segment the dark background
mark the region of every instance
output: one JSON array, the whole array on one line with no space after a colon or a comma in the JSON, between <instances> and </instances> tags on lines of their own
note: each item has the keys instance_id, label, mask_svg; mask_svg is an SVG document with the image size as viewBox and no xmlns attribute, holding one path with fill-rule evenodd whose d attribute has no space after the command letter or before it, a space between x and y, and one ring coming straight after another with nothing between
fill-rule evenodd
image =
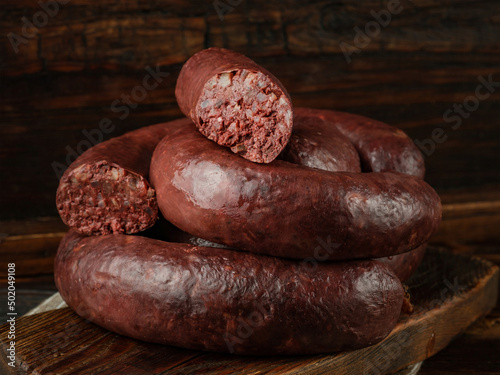
<instances>
[{"instance_id":1,"label":"dark background","mask_svg":"<svg viewBox=\"0 0 500 375\"><path fill-rule=\"evenodd\" d=\"M413 139L422 142L435 136L435 151L426 156L427 180L441 195L443 202L443 225L432 242L456 252L480 255L500 264L500 86L487 98L478 102L477 110L466 111L460 120L446 121L443 116L458 105L474 105L473 98L482 78L500 82L500 4L498 0L413 1L401 0L399 14L391 14L391 21L350 56L350 64L342 50L348 44L354 47L358 28L376 30L374 14L387 14L388 1L276 1L225 0L217 1L61 0L55 6L53 0L41 1L51 7L44 10L36 0L0 1L0 278L5 278L8 262L16 262L20 285L34 290L53 289L52 262L58 242L66 229L58 217L54 201L58 180L53 165L66 165L68 151L80 149L87 139L82 130L95 134L102 119L110 118L115 130L102 135L107 139L139 127L180 117L174 94L176 78L183 63L195 52L210 46L224 47L244 53L275 74L290 92L294 105L343 110L365 115L401 128ZM129 116L111 107L123 107L123 95L130 96L148 74L146 67L170 73L156 89L149 91L143 100L130 99ZM37 293L25 290L26 304L38 302ZM494 337L500 339L498 327Z\"/></svg>"}]
</instances>

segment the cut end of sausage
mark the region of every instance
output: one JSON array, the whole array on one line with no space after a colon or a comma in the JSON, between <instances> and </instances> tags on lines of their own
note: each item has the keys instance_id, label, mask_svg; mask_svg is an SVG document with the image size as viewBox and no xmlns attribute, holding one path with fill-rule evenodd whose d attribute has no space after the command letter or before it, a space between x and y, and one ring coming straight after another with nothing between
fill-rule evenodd
<instances>
[{"instance_id":1,"label":"cut end of sausage","mask_svg":"<svg viewBox=\"0 0 500 375\"><path fill-rule=\"evenodd\" d=\"M254 72L244 69L218 74L207 82L200 97L196 108L197 124L201 133L210 139L223 146L230 147L232 151L251 161L259 163L268 163L274 160L286 146L291 135L293 115L292 105L287 95L267 76L261 72Z\"/></svg>"},{"instance_id":2,"label":"cut end of sausage","mask_svg":"<svg viewBox=\"0 0 500 375\"><path fill-rule=\"evenodd\" d=\"M158 208L154 192L145 178L108 162L102 161L94 164L83 164L63 177L59 186L56 197L56 202L59 213L64 223L78 232L87 235L101 235L117 233L125 233L130 234L142 231L152 226L158 218Z\"/></svg>"}]
</instances>

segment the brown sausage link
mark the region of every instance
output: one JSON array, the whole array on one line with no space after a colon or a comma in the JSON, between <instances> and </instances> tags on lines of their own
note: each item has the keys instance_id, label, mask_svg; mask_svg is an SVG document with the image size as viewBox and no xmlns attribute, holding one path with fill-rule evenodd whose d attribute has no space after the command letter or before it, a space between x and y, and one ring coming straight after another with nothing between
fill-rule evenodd
<instances>
[{"instance_id":1,"label":"brown sausage link","mask_svg":"<svg viewBox=\"0 0 500 375\"><path fill-rule=\"evenodd\" d=\"M220 248L235 250L225 245L212 242L205 239L194 236L176 227L164 219L160 219L151 229L142 233L143 236L164 241L178 243L184 243L196 246ZM391 270L395 273L402 282L406 281L416 270L420 264L425 254L426 244L403 254L380 258L375 258L372 260L380 261L388 265Z\"/></svg>"},{"instance_id":2,"label":"brown sausage link","mask_svg":"<svg viewBox=\"0 0 500 375\"><path fill-rule=\"evenodd\" d=\"M65 224L83 234L137 233L152 226L158 217L158 208L154 190L148 182L150 161L154 148L167 132L180 127L191 126L191 121L185 118L168 123L159 124L139 129L101 143L87 150L70 165L61 178L56 196L56 203L60 216Z\"/></svg>"},{"instance_id":3,"label":"brown sausage link","mask_svg":"<svg viewBox=\"0 0 500 375\"><path fill-rule=\"evenodd\" d=\"M420 246L436 231L441 219L440 198L433 189L419 178L398 173L365 173L331 172L298 166L281 160L265 165L252 163L237 157L187 127L165 137L158 145L153 155L151 167L151 181L157 192L159 207L165 218L181 229L196 236L242 250L284 257L301 258L313 256L319 240L330 243L330 259L375 258L399 254Z\"/></svg>"},{"instance_id":4,"label":"brown sausage link","mask_svg":"<svg viewBox=\"0 0 500 375\"><path fill-rule=\"evenodd\" d=\"M192 349L258 355L296 355L326 353L359 348L380 342L393 328L400 314L404 293L401 283L387 265L374 261L360 261L319 263L313 268L302 262L235 251L168 243L139 236L111 235L83 237L70 230L61 243L55 261L55 280L62 297L70 307L83 317L113 332L141 340Z\"/></svg>"},{"instance_id":5,"label":"brown sausage link","mask_svg":"<svg viewBox=\"0 0 500 375\"><path fill-rule=\"evenodd\" d=\"M309 113L300 110L295 112L294 119L293 131L289 142L285 149L280 156L281 159L298 165L330 171L334 172L338 171L357 172L361 172L360 160L357 151L348 138L343 135L331 122Z\"/></svg>"},{"instance_id":6,"label":"brown sausage link","mask_svg":"<svg viewBox=\"0 0 500 375\"><path fill-rule=\"evenodd\" d=\"M179 106L185 115L191 118L202 134L219 144L230 148L234 152L249 160L260 163L268 163L275 159L287 144L292 130L293 113L290 96L276 77L245 56L235 52L218 48L209 48L194 55L185 63L178 78L175 93Z\"/></svg>"},{"instance_id":7,"label":"brown sausage link","mask_svg":"<svg viewBox=\"0 0 500 375\"><path fill-rule=\"evenodd\" d=\"M421 153L410 138L401 130L378 121L365 117L348 113L328 110L322 110L307 108L296 108L294 114L304 116L313 116L318 117L331 123L347 137L357 149L362 163L362 168L364 172L377 172L394 171L423 178L425 173L424 161Z\"/></svg>"},{"instance_id":8,"label":"brown sausage link","mask_svg":"<svg viewBox=\"0 0 500 375\"><path fill-rule=\"evenodd\" d=\"M423 177L425 171L423 161L419 158L420 154L411 141L402 135L400 131L387 125L359 116L332 111L314 110L306 108L297 108L295 112L293 133L289 143L283 154L283 159L301 165L334 172L339 171L360 172L360 163L358 155L351 143L351 139L355 142L362 157L368 161L363 164L368 165L368 171L386 169ZM425 253L426 244L406 253L383 258L375 258L389 265L395 272L402 282L408 279L421 262ZM350 140L338 131L338 127L349 134ZM410 158L408 159L397 158L386 160L400 154ZM348 147L352 147L356 153L354 158ZM199 238L198 241L206 241Z\"/></svg>"}]
</instances>

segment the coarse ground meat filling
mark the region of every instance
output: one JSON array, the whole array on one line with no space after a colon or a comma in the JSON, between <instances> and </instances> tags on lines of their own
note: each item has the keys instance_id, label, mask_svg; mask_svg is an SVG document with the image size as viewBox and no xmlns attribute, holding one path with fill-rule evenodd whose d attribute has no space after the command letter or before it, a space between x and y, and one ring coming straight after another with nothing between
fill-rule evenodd
<instances>
[{"instance_id":1,"label":"coarse ground meat filling","mask_svg":"<svg viewBox=\"0 0 500 375\"><path fill-rule=\"evenodd\" d=\"M290 136L292 128L292 106L285 93L264 74L260 72L254 72L244 69L218 74L207 82L197 104L196 111L200 121L200 132L210 139L223 146L230 147L232 151L252 161L262 163L268 163L275 159L286 145Z\"/></svg>"},{"instance_id":2,"label":"coarse ground meat filling","mask_svg":"<svg viewBox=\"0 0 500 375\"><path fill-rule=\"evenodd\" d=\"M150 187L148 182L141 176L117 166L103 161L92 164L84 164L70 173L58 191L57 204L60 213L63 220L68 226L78 228L78 232L89 235L119 233L133 233L144 230L152 226L156 219L158 209L155 197L155 191Z\"/></svg>"}]
</instances>

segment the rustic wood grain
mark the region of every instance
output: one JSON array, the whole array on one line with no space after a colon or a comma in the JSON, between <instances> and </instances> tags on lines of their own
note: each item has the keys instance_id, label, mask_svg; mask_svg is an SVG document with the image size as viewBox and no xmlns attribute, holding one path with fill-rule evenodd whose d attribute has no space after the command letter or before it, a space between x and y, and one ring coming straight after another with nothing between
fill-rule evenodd
<instances>
[{"instance_id":1,"label":"rustic wood grain","mask_svg":"<svg viewBox=\"0 0 500 375\"><path fill-rule=\"evenodd\" d=\"M432 238L432 244L442 245L456 252L471 255L476 254L484 257L500 265L500 232L497 228L500 228L500 186L487 186L481 189L473 190L456 190L447 194L442 194L443 220L438 231Z\"/></svg>"},{"instance_id":2,"label":"rustic wood grain","mask_svg":"<svg viewBox=\"0 0 500 375\"><path fill-rule=\"evenodd\" d=\"M387 9L387 4L376 0L357 2L353 0L343 1L243 1L224 16L223 23L218 16L212 2L194 1L185 2L164 0L140 4L136 1L116 2L106 1L97 5L82 1L72 1L59 7L59 12L49 20L45 26L35 30L35 37L21 46L17 55L6 37L2 40L1 53L9 63L3 68L10 74L32 73L44 70L70 71L102 68L109 69L126 68L139 69L148 62L166 61L170 63L180 63L202 47L212 44L263 56L288 53L293 55L341 53L340 42L353 43L356 25L361 28L374 19L371 13ZM498 17L499 4L494 1L484 1L478 6L477 2L467 0L443 1L413 1L401 0L402 12L393 15L390 24L362 50L366 51L416 51L473 53L477 51L490 53L499 51L497 36L500 29ZM3 35L13 32L22 35L23 15L33 22L33 15L41 9L35 0L4 4L1 30ZM68 44L69 49L61 47Z\"/></svg>"},{"instance_id":3,"label":"rustic wood grain","mask_svg":"<svg viewBox=\"0 0 500 375\"><path fill-rule=\"evenodd\" d=\"M500 303L498 303L494 311L485 318L477 321L467 330L465 334L451 344L437 355L426 361L425 361L418 375L439 375L454 374L495 375L500 374L500 358L499 354L500 340Z\"/></svg>"},{"instance_id":4,"label":"rustic wood grain","mask_svg":"<svg viewBox=\"0 0 500 375\"><path fill-rule=\"evenodd\" d=\"M416 312L411 316L403 316L394 331L381 343L361 350L333 355L298 357L246 357L189 351L165 346L150 344L115 335L80 318L67 308L20 318L16 323L18 367L22 370L40 374L55 372L59 374L99 373L170 374L202 373L207 374L243 373L318 374L380 374L393 372L429 357L440 351L468 326L495 306L498 293L498 267L481 259L454 255L441 251L431 250L427 254L421 267L409 281L410 291ZM5 350L7 324L0 328L1 349Z\"/></svg>"},{"instance_id":5,"label":"rustic wood grain","mask_svg":"<svg viewBox=\"0 0 500 375\"><path fill-rule=\"evenodd\" d=\"M382 120L402 128L414 139L422 140L430 137L434 128L442 128L449 140L436 146L436 152L426 157L427 181L438 190L443 200L443 224L431 242L461 254L477 254L500 265L500 152L500 89L496 91L454 131L443 119L444 112L474 94L480 76L493 75L495 81L500 81L500 2L493 0L426 0L402 1L405 10L393 16L390 24L348 63L340 48L339 42L352 43L355 35L354 27L364 28L373 18L369 11L380 12L388 3L379 1L295 0L243 1L220 20L211 1L197 1L71 0L16 53L7 39L8 32L22 33L22 16L31 19L41 8L37 0L0 1L0 117L0 284L5 285L6 262L16 261L19 287L54 290L52 262L59 239L66 229L57 216L54 201L57 178L50 164L55 161L65 164L66 147L76 148L85 137L81 131L96 129L103 118L110 118L117 127L105 139L139 127L181 116L174 97L175 80L182 64L192 53L210 46L226 47L245 53L276 74L290 91L295 105L346 110ZM482 338L461 337L461 346L451 346L423 365L422 374L444 374L460 371L478 374L495 373L494 348L484 343L500 343L497 320L482 333ZM147 66L157 67L170 74L124 119L110 108L112 102L142 83ZM36 299L28 290L25 295L30 304Z\"/></svg>"},{"instance_id":6,"label":"rustic wood grain","mask_svg":"<svg viewBox=\"0 0 500 375\"><path fill-rule=\"evenodd\" d=\"M16 326L17 337L26 339L19 339L16 343L16 350L22 354L16 367L23 373L33 373L44 374L48 373L85 374L94 373L105 374L128 373L147 374L149 369L155 369L163 370L194 357L197 353L140 342L123 338L76 317L70 308L57 310L56 314L49 312L18 319ZM34 364L28 360L32 358L40 358L40 363ZM2 349L5 350L5 338L2 342ZM136 359L131 361L131 356Z\"/></svg>"}]
</instances>

